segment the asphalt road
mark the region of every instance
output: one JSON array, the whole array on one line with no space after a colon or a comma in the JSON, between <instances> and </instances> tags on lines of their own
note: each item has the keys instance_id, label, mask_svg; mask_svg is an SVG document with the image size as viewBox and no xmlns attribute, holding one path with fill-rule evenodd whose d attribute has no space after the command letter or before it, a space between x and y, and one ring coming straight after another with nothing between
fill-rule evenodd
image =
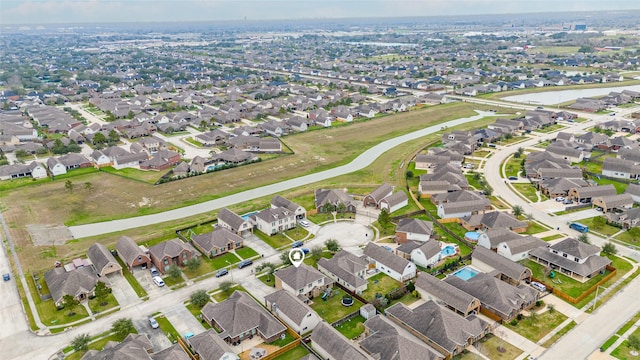
<instances>
[{"instance_id":1,"label":"asphalt road","mask_svg":"<svg viewBox=\"0 0 640 360\"><path fill-rule=\"evenodd\" d=\"M423 137L441 130L444 126L451 127L478 120L486 116L495 116L495 113L489 112L477 111L478 115L466 118L460 118L426 128L385 141L365 151L349 163L335 168L268 185L248 190L224 197L194 205L188 206L159 213L98 223L73 226L69 228L73 238L82 238L151 225L157 224L211 211L268 195L285 192L290 189L350 173L367 167L376 159L389 150L406 142Z\"/></svg>"}]
</instances>

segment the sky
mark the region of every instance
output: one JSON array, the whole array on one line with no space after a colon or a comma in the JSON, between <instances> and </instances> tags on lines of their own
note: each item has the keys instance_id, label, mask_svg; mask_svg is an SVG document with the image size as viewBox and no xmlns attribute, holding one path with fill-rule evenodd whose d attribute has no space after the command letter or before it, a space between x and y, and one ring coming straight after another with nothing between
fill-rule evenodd
<instances>
[{"instance_id":1,"label":"sky","mask_svg":"<svg viewBox=\"0 0 640 360\"><path fill-rule=\"evenodd\" d=\"M640 9L640 1L636 0L126 0L0 0L0 25L27 24L137 22L198 21L259 20L338 18L378 17L434 16L573 11L614 11Z\"/></svg>"}]
</instances>

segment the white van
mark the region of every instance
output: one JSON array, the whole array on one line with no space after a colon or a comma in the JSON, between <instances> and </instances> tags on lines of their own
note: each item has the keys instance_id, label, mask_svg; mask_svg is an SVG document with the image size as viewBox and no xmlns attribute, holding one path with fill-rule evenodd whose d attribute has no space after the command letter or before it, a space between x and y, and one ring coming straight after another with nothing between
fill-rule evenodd
<instances>
[{"instance_id":1,"label":"white van","mask_svg":"<svg viewBox=\"0 0 640 360\"><path fill-rule=\"evenodd\" d=\"M309 227L309 225L310 225L308 221L304 220L300 220L299 222L301 226L307 228L305 227Z\"/></svg>"},{"instance_id":2,"label":"white van","mask_svg":"<svg viewBox=\"0 0 640 360\"><path fill-rule=\"evenodd\" d=\"M164 281L163 280L160 276L155 276L153 277L153 281L157 286L161 287L165 285Z\"/></svg>"},{"instance_id":3,"label":"white van","mask_svg":"<svg viewBox=\"0 0 640 360\"><path fill-rule=\"evenodd\" d=\"M546 292L547 290L546 286L544 284L537 282L534 281L533 283L532 281L530 285L534 288L542 292Z\"/></svg>"}]
</instances>

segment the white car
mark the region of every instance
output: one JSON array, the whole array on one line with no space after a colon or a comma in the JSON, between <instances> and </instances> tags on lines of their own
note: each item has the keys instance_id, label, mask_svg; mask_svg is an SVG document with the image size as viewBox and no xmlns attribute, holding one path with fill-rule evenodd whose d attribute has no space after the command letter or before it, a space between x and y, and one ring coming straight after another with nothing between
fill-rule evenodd
<instances>
[{"instance_id":1,"label":"white car","mask_svg":"<svg viewBox=\"0 0 640 360\"><path fill-rule=\"evenodd\" d=\"M149 317L149 321L148 319L150 325L153 329L157 329L159 326L159 324L154 317Z\"/></svg>"},{"instance_id":2,"label":"white car","mask_svg":"<svg viewBox=\"0 0 640 360\"><path fill-rule=\"evenodd\" d=\"M152 278L154 283L159 287L161 287L165 285L164 281L163 280L160 276L155 276Z\"/></svg>"},{"instance_id":3,"label":"white car","mask_svg":"<svg viewBox=\"0 0 640 360\"><path fill-rule=\"evenodd\" d=\"M562 202L566 199L564 197L558 196L560 197L556 197L555 200L557 202Z\"/></svg>"},{"instance_id":4,"label":"white car","mask_svg":"<svg viewBox=\"0 0 640 360\"><path fill-rule=\"evenodd\" d=\"M299 222L302 227L306 227L305 228L310 226L310 223L308 221L304 220L300 220Z\"/></svg>"}]
</instances>

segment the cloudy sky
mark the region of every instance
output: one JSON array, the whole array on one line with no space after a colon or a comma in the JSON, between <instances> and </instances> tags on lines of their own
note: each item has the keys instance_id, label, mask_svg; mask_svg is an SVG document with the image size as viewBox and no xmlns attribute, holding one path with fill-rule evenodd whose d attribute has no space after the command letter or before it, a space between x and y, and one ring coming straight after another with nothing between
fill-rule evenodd
<instances>
[{"instance_id":1,"label":"cloudy sky","mask_svg":"<svg viewBox=\"0 0 640 360\"><path fill-rule=\"evenodd\" d=\"M640 2L636 0L248 0L51 0L0 0L0 24L96 23L115 22L213 21L226 20L256 20L324 18L376 17L459 15L518 13L560 11L594 11L640 9Z\"/></svg>"}]
</instances>

